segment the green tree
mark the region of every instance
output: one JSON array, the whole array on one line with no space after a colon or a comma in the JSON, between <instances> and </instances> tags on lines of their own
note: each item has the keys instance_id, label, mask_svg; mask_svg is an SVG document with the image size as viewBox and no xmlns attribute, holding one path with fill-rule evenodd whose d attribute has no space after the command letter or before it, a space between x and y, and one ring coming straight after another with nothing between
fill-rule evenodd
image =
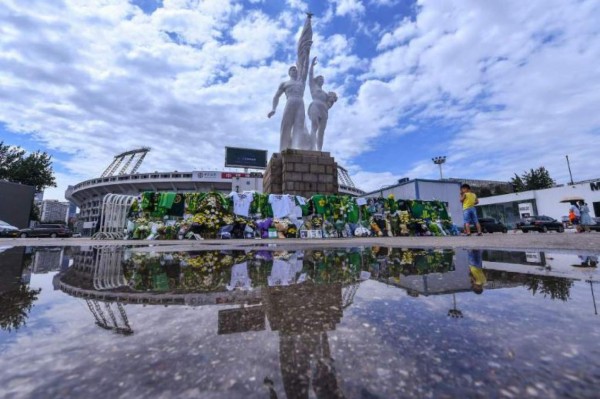
<instances>
[{"instance_id":1,"label":"green tree","mask_svg":"<svg viewBox=\"0 0 600 399\"><path fill-rule=\"evenodd\" d=\"M511 183L513 186L514 192L519 192L524 191L526 190L526 186L522 178L515 173L515 176L511 179Z\"/></svg>"},{"instance_id":2,"label":"green tree","mask_svg":"<svg viewBox=\"0 0 600 399\"><path fill-rule=\"evenodd\" d=\"M500 195L507 194L511 193L511 192L510 188L504 185L495 185L493 189L494 196L495 195Z\"/></svg>"},{"instance_id":3,"label":"green tree","mask_svg":"<svg viewBox=\"0 0 600 399\"><path fill-rule=\"evenodd\" d=\"M18 289L3 293L0 294L0 308L2 311L0 314L0 329L9 331L16 330L25 325L29 312L41 291L41 289L30 289L25 285L20 285Z\"/></svg>"},{"instance_id":4,"label":"green tree","mask_svg":"<svg viewBox=\"0 0 600 399\"><path fill-rule=\"evenodd\" d=\"M34 186L38 192L47 187L56 187L56 183L52 167L52 161L51 156L44 152L38 151L25 155L25 151L17 147L5 146L4 142L0 142L0 179L5 179L14 182Z\"/></svg>"},{"instance_id":5,"label":"green tree","mask_svg":"<svg viewBox=\"0 0 600 399\"><path fill-rule=\"evenodd\" d=\"M0 180L11 180L11 175L16 163L24 157L25 151L17 147L9 146L4 144L4 142L0 142Z\"/></svg>"},{"instance_id":6,"label":"green tree","mask_svg":"<svg viewBox=\"0 0 600 399\"><path fill-rule=\"evenodd\" d=\"M30 217L30 221L35 221L39 222L40 220L40 214L38 206L36 206L34 202L33 200L31 204Z\"/></svg>"},{"instance_id":7,"label":"green tree","mask_svg":"<svg viewBox=\"0 0 600 399\"><path fill-rule=\"evenodd\" d=\"M483 187L479 189L478 197L483 198L492 196L493 194L490 188L486 187Z\"/></svg>"},{"instance_id":8,"label":"green tree","mask_svg":"<svg viewBox=\"0 0 600 399\"><path fill-rule=\"evenodd\" d=\"M555 181L551 177L547 169L543 166L536 169L531 169L530 171L526 171L520 176L516 175L511 179L515 192L550 188L555 186Z\"/></svg>"},{"instance_id":9,"label":"green tree","mask_svg":"<svg viewBox=\"0 0 600 399\"><path fill-rule=\"evenodd\" d=\"M552 300L559 299L557 300L568 301L570 298L570 290L573 285L573 280L550 276L540 276L528 275L524 283L525 287L535 296L538 292L544 295L544 297L549 296Z\"/></svg>"}]
</instances>

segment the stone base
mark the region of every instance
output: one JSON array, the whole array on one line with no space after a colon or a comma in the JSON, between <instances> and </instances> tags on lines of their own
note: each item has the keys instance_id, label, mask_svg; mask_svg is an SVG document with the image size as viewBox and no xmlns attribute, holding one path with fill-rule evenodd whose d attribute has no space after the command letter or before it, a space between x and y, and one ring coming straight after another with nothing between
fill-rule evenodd
<instances>
[{"instance_id":1,"label":"stone base","mask_svg":"<svg viewBox=\"0 0 600 399\"><path fill-rule=\"evenodd\" d=\"M270 160L263 178L263 192L273 194L284 194L299 195L308 198L316 194L338 194L337 164L329 152L286 149L280 153L274 153Z\"/></svg>"}]
</instances>

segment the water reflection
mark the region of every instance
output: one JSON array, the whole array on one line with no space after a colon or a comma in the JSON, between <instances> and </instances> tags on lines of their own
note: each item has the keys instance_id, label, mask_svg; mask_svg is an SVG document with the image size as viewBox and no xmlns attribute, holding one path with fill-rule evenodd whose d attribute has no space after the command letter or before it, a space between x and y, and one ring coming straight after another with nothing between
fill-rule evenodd
<instances>
[{"instance_id":1,"label":"water reflection","mask_svg":"<svg viewBox=\"0 0 600 399\"><path fill-rule=\"evenodd\" d=\"M0 247L0 329L9 331L16 330L26 325L27 317L42 289L32 289L28 287L32 273L39 274L58 270L69 267L68 257L65 257L65 248L38 248L34 249L21 247Z\"/></svg>"},{"instance_id":2,"label":"water reflection","mask_svg":"<svg viewBox=\"0 0 600 399\"><path fill-rule=\"evenodd\" d=\"M215 304L236 304L244 307L241 311L223 311L218 331L248 331L265 328L259 316L278 286L282 300L287 295L294 299L306 297L303 291L322 286L329 290L340 290L343 308L348 306L361 280L370 279L404 289L410 296L452 294L470 291L481 295L485 290L523 286L533 294L567 302L574 280L584 280L592 284L598 281L598 276L591 265L595 256L585 255L586 268L574 267L573 260L582 258L574 255L478 250L428 250L378 247L291 251L241 250L168 253L135 252L107 247L79 249L74 255L74 264L55 277L55 287L71 295L85 298L97 324L103 328L130 333L132 328L127 323L122 303L131 303L197 306ZM447 315L458 318L463 316L453 297L453 307ZM311 295L327 298L316 290ZM114 309L106 306L107 302L116 304Z\"/></svg>"},{"instance_id":3,"label":"water reflection","mask_svg":"<svg viewBox=\"0 0 600 399\"><path fill-rule=\"evenodd\" d=\"M186 371L209 361L234 358L229 367L218 371L223 379L236 378L236 367L247 370L246 358L264 359L252 353L270 347L275 358L257 382L260 396L299 398L314 397L323 398L368 395L359 390L368 384L359 380L373 371L386 373L385 364L374 364L383 356L397 369L415 360L414 384L426 381L431 370L446 377L456 368L485 382L487 366L475 362L490 352L501 357L515 345L526 342L522 334L545 334L544 328L554 328L564 319L546 312L547 306L536 313L540 301L560 305L563 313L572 311L571 321L587 321L561 301L581 307L582 291L574 290L577 280L590 283L589 304L595 300L592 289L599 279L598 271L587 260L595 255L585 254L586 265L581 268L581 258L571 254L456 250L429 250L378 247L288 251L244 250L156 253L96 246L37 256L55 260L34 266L35 254L44 249L10 249L0 254L2 278L2 294L19 304L17 311L9 312L0 306L1 319L9 321L11 334L24 320L15 320L13 314L27 315L38 296L23 300L13 289L33 290L28 286L31 274L49 273L58 294L66 293L85 305L86 339L115 343L114 347L128 356L140 346L144 352L150 339L154 347L165 347L161 356L183 359ZM360 367L355 352L372 357L365 369L352 370L349 361ZM196 325L206 329L198 336L177 330L180 324L193 331ZM511 360L488 360L504 370L511 370ZM166 329L157 325L153 318L159 316L161 321L174 320ZM141 362L125 364L119 371L143 366ZM198 373L214 379L220 376L202 368ZM500 343L493 342L492 334L511 339ZM192 371L185 383L192 387L196 377ZM472 358L463 351L466 340L468 349L477 351ZM157 367L169 368L167 361L161 361ZM143 373L152 373L154 362ZM107 361L121 355L110 353ZM509 291L522 293L511 298ZM377 298L384 289L387 297ZM164 334L154 339L148 334ZM392 386L390 375L384 379ZM370 329L377 326L378 336ZM119 357L126 363L130 357ZM260 342L252 347L251 340ZM358 381L349 383L350 376ZM381 392L393 392L388 387Z\"/></svg>"}]
</instances>

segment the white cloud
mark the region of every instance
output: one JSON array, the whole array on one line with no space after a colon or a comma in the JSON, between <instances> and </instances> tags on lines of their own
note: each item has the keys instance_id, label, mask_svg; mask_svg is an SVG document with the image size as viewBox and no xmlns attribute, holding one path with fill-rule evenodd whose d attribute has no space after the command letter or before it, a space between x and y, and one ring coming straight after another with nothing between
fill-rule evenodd
<instances>
[{"instance_id":1,"label":"white cloud","mask_svg":"<svg viewBox=\"0 0 600 399\"><path fill-rule=\"evenodd\" d=\"M364 13L365 9L364 5L361 0L334 0L336 5L336 9L335 13L339 16L344 16L348 15L353 16L359 15Z\"/></svg>"},{"instance_id":2,"label":"white cloud","mask_svg":"<svg viewBox=\"0 0 600 399\"><path fill-rule=\"evenodd\" d=\"M412 22L409 18L404 18L396 29L392 32L386 32L382 37L377 47L380 50L388 48L398 44L403 44L407 40L412 39L417 33L417 28L416 23Z\"/></svg>"},{"instance_id":3,"label":"white cloud","mask_svg":"<svg viewBox=\"0 0 600 399\"><path fill-rule=\"evenodd\" d=\"M400 3L400 0L369 0L369 5L380 6L388 6L388 7L396 5Z\"/></svg>"},{"instance_id":4,"label":"white cloud","mask_svg":"<svg viewBox=\"0 0 600 399\"><path fill-rule=\"evenodd\" d=\"M352 178L356 186L368 192L374 191L383 188L392 184L398 181L402 176L395 175L390 172L371 172L360 170L353 170L352 173Z\"/></svg>"},{"instance_id":5,"label":"white cloud","mask_svg":"<svg viewBox=\"0 0 600 399\"><path fill-rule=\"evenodd\" d=\"M600 6L593 2L567 2L559 1L523 3L441 2L422 0L415 21L405 19L393 30L383 34L378 46L382 52L373 59L363 87L378 79L378 96L369 96L375 108L390 107L399 96L406 99L391 106L390 110L402 118L406 115L406 103L424 109L416 117L424 124L432 117L463 126L448 144L446 149L449 161L470 168L476 160L478 166L470 169L458 168L462 173L506 179L514 173L543 162L557 178L565 178L564 153L576 154L593 169L600 167L600 161L589 153L589 143L597 141L600 130L600 115L593 110L600 99L600 71L596 65L600 55L599 26L595 23L600 17Z\"/></svg>"},{"instance_id":6,"label":"white cloud","mask_svg":"<svg viewBox=\"0 0 600 399\"><path fill-rule=\"evenodd\" d=\"M63 3L15 0L4 2L0 14L3 33L0 37L0 119L11 131L29 134L45 146L72 155L60 165L68 171L60 176L58 192L76 178L98 176L116 153L143 145L154 147L144 166L148 170L185 170L222 167L222 146L235 144L277 151L279 118L266 119L273 94L294 61L295 40L304 17L305 1L287 0L289 8L276 16L257 11L245 12L238 1L215 0L209 1L165 0L163 6L149 15L125 0L67 0ZM374 147L375 139L385 135L418 135L431 121L454 128L434 149L448 156L447 172L503 179L532 166L546 165L557 179L565 177L564 154L571 154L575 176L591 179L600 162L593 152L600 133L600 70L596 67L600 54L600 4L590 1L504 2L500 3L466 0L451 2L419 0L415 15L384 32L370 17L368 5L389 5L387 1L340 0L330 4L322 18L314 17L314 54L320 58L315 72L326 76L325 89L338 92L339 100L332 109L324 144L344 166L354 165L354 157ZM372 46L378 51L371 59L365 49L356 47L358 33L333 28L341 15L353 16L356 29L378 35ZM410 177L436 176L427 154L423 162L385 166ZM396 173L369 175L369 165L355 165L355 178L368 188L378 179L397 179Z\"/></svg>"}]
</instances>

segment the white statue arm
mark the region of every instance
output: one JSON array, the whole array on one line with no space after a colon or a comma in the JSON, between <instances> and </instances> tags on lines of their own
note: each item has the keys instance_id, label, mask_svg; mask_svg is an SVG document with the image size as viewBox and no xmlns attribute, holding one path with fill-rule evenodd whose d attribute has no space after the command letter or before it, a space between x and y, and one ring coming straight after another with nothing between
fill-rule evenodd
<instances>
[{"instance_id":1,"label":"white statue arm","mask_svg":"<svg viewBox=\"0 0 600 399\"><path fill-rule=\"evenodd\" d=\"M314 57L311 63L309 71L309 85L311 93L311 95L314 99L315 93L315 92L318 88L318 87L314 79L314 66L316 65L317 61L317 57Z\"/></svg>"},{"instance_id":2,"label":"white statue arm","mask_svg":"<svg viewBox=\"0 0 600 399\"><path fill-rule=\"evenodd\" d=\"M272 110L268 113L268 118L270 118L275 114L278 104L280 96L285 92L284 85L284 83L281 83L273 99L272 106Z\"/></svg>"},{"instance_id":3,"label":"white statue arm","mask_svg":"<svg viewBox=\"0 0 600 399\"><path fill-rule=\"evenodd\" d=\"M297 56L297 67L300 80L305 84L306 82L308 73L310 56L310 49L312 45L312 35L313 35L311 23L312 14L307 13L307 17L298 43Z\"/></svg>"}]
</instances>

